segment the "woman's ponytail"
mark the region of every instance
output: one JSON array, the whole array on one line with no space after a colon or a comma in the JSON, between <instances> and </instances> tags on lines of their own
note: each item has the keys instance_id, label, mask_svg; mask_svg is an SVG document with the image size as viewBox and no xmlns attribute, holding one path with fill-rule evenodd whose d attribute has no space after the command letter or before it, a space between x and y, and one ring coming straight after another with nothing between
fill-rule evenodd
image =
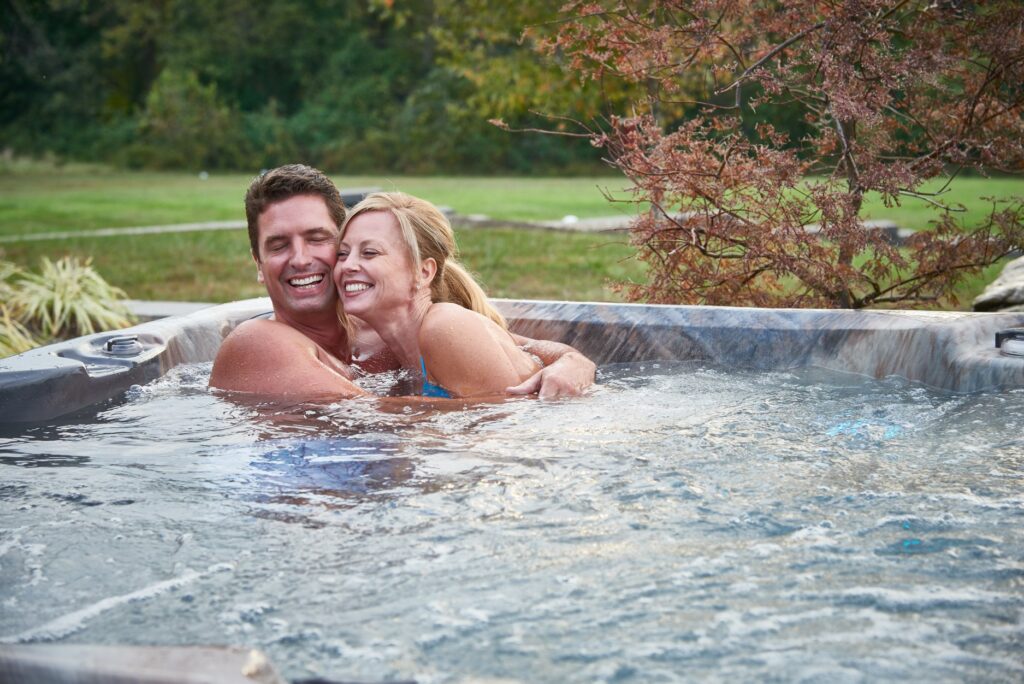
<instances>
[{"instance_id":1,"label":"woman's ponytail","mask_svg":"<svg viewBox=\"0 0 1024 684\"><path fill-rule=\"evenodd\" d=\"M432 285L432 295L435 301L442 301L455 303L488 317L502 328L507 330L507 323L504 318L489 301L483 289L467 270L455 258L449 258L444 264L441 272Z\"/></svg>"}]
</instances>

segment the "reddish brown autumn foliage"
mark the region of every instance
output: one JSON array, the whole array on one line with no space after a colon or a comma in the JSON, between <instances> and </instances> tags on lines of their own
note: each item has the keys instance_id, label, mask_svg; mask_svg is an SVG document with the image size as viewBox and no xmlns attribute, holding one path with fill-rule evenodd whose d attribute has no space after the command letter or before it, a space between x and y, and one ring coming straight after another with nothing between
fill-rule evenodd
<instances>
[{"instance_id":1,"label":"reddish brown autumn foliage","mask_svg":"<svg viewBox=\"0 0 1024 684\"><path fill-rule=\"evenodd\" d=\"M882 304L926 302L949 296L959 279L1024 245L1024 211L1020 197L996 204L983 225L963 225L954 211L944 212L933 227L920 231L900 249L880 231L865 229L860 214L865 193L878 192L887 204L911 201L942 203L941 193L921 193L925 180L955 176L964 170L1019 172L1024 169L1024 4L1018 0L966 1L851 0L780 2L773 0L571 1L561 9L566 21L541 47L586 79L620 78L646 84L647 100L635 102L635 113L583 128L636 187L636 198L655 207L632 225L631 236L649 267L649 283L624 286L629 299L659 302L773 306L861 307ZM802 118L804 134L797 141L765 122L764 110ZM666 127L656 117L684 106L689 115Z\"/></svg>"}]
</instances>

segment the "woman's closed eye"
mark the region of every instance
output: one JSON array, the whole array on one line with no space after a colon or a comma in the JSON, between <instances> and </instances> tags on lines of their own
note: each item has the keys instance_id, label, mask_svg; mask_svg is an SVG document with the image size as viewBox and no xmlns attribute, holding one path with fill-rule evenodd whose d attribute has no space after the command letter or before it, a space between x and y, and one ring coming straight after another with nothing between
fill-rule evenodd
<instances>
[{"instance_id":1,"label":"woman's closed eye","mask_svg":"<svg viewBox=\"0 0 1024 684\"><path fill-rule=\"evenodd\" d=\"M362 258L372 258L380 255L382 253L378 250L373 248L368 248L360 251L359 254ZM348 249L339 249L337 253L337 259L344 259L348 257L350 253Z\"/></svg>"}]
</instances>

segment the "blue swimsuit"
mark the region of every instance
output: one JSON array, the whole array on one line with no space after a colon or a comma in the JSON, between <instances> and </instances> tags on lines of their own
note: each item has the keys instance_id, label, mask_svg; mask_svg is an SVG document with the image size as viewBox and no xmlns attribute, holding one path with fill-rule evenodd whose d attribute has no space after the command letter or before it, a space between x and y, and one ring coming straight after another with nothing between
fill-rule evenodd
<instances>
[{"instance_id":1,"label":"blue swimsuit","mask_svg":"<svg viewBox=\"0 0 1024 684\"><path fill-rule=\"evenodd\" d=\"M421 355L421 369L423 377L423 385L421 395L429 397L451 398L451 396L447 390L439 385L429 382L423 357Z\"/></svg>"}]
</instances>

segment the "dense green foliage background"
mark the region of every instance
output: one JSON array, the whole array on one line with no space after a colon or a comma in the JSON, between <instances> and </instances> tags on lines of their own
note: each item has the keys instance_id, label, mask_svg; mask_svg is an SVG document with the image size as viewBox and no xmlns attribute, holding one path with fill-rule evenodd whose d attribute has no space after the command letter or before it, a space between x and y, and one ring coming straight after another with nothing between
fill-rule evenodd
<instances>
[{"instance_id":1,"label":"dense green foliage background","mask_svg":"<svg viewBox=\"0 0 1024 684\"><path fill-rule=\"evenodd\" d=\"M442 0L393 3L388 0L279 0L266 4L243 0L0 0L0 139L9 154L95 161L140 168L195 170L233 169L247 171L300 160L337 172L534 172L548 170L591 171L601 168L598 153L584 141L552 136L510 134L488 123L488 118L501 117L513 126L537 126L536 108L563 115L593 116L606 94L586 91L519 41L525 26L543 24L556 16L557 2L504 3Z\"/></svg>"}]
</instances>

